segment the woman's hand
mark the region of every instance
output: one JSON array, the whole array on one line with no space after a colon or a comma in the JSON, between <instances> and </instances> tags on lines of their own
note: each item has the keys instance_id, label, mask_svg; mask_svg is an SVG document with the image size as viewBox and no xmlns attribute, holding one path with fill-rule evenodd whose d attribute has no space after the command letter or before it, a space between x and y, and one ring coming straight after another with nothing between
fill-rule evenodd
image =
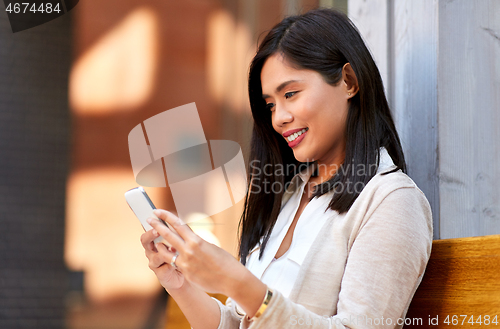
<instances>
[{"instance_id":1,"label":"woman's hand","mask_svg":"<svg viewBox=\"0 0 500 329\"><path fill-rule=\"evenodd\" d=\"M154 272L160 274L162 285L167 284L172 285L172 280L179 283L176 279L180 280L185 278L191 283L203 290L210 293L220 293L230 297L238 283L238 280L247 269L230 254L222 249L204 240L192 231L190 227L183 223L181 219L166 210L158 209L154 211L155 215L162 219L175 229L179 236L173 232L162 223L156 219L149 219L151 226L166 240L173 246L174 250L169 250L164 244L160 243L156 244L157 254L150 258L150 266L154 267L165 263L167 264L160 267L167 267L168 271L162 272L160 269ZM170 262L175 254L175 250L178 254L175 263L179 277L178 275L173 280ZM144 241L151 242L155 237L152 236Z\"/></svg>"},{"instance_id":2,"label":"woman's hand","mask_svg":"<svg viewBox=\"0 0 500 329\"><path fill-rule=\"evenodd\" d=\"M145 254L149 261L149 267L156 275L162 286L167 290L178 289L182 287L185 282L183 274L170 265L164 258L163 254L170 252L168 248L162 243L154 244L154 240L160 235L158 233L154 228L141 235L141 242L145 250ZM173 250L172 256L176 250Z\"/></svg>"}]
</instances>

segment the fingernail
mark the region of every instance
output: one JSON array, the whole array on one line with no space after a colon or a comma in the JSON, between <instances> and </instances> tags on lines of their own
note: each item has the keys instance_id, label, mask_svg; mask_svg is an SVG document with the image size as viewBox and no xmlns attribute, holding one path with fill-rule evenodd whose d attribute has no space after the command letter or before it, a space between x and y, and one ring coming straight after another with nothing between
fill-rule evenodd
<instances>
[{"instance_id":1,"label":"fingernail","mask_svg":"<svg viewBox=\"0 0 500 329\"><path fill-rule=\"evenodd\" d=\"M153 228L153 233L155 236L159 236L159 233L154 229Z\"/></svg>"},{"instance_id":2,"label":"fingernail","mask_svg":"<svg viewBox=\"0 0 500 329\"><path fill-rule=\"evenodd\" d=\"M146 220L148 224L151 224L152 222L152 218L147 218Z\"/></svg>"}]
</instances>

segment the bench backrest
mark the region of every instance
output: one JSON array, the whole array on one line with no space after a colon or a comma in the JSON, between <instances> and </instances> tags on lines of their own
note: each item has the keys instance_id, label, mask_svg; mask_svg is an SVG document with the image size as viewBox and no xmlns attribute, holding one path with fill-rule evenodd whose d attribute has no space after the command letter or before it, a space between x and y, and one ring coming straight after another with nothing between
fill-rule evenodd
<instances>
[{"instance_id":1,"label":"bench backrest","mask_svg":"<svg viewBox=\"0 0 500 329\"><path fill-rule=\"evenodd\" d=\"M500 235L492 235L488 236L435 240L432 247L431 256L422 281L414 296L406 316L406 324L404 328L479 328L500 328Z\"/></svg>"}]
</instances>

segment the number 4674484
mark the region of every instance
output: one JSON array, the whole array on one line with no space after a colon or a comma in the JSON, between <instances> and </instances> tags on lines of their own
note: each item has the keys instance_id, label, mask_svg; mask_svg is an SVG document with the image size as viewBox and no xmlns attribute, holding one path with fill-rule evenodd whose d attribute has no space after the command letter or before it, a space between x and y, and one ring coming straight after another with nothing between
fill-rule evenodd
<instances>
[{"instance_id":1,"label":"number 4674484","mask_svg":"<svg viewBox=\"0 0 500 329\"><path fill-rule=\"evenodd\" d=\"M477 315L479 316L470 315L470 317L467 315L454 315L450 317L450 315L449 314L443 322L449 325L463 325L464 323L468 323L472 325L488 325L493 324L498 325L498 320L496 314L493 318L489 315Z\"/></svg>"},{"instance_id":2,"label":"number 4674484","mask_svg":"<svg viewBox=\"0 0 500 329\"><path fill-rule=\"evenodd\" d=\"M37 7L36 3L32 3L26 2L28 3L9 3L7 7L6 6L6 11L10 13L24 13L28 12L37 13L60 13L61 11L59 4L60 3L56 3L54 7L50 2L46 3L42 3Z\"/></svg>"}]
</instances>

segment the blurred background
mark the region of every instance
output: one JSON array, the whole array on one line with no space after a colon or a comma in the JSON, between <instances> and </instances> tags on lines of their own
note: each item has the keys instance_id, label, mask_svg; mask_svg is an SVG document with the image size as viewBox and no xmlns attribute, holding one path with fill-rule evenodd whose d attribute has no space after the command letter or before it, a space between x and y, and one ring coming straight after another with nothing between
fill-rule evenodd
<instances>
[{"instance_id":1,"label":"blurred background","mask_svg":"<svg viewBox=\"0 0 500 329\"><path fill-rule=\"evenodd\" d=\"M124 191L136 186L129 157L128 134L137 124L158 113L192 102L196 104L207 139L225 139L239 142L247 161L252 124L247 93L247 76L249 63L266 31L285 17L319 7L331 7L347 13L362 33L379 67L409 165L409 174L426 195L433 209L436 239L500 233L500 192L495 183L499 178L500 70L500 6L499 1L387 0L81 0L75 8L63 16L48 23L13 34L4 7L0 6L0 148L0 328L66 328L70 329L191 328L149 269L139 238L143 230L123 198ZM238 236L237 228L242 209L241 202L192 228L236 256ZM175 210L169 188L145 188L158 208Z\"/></svg>"}]
</instances>

